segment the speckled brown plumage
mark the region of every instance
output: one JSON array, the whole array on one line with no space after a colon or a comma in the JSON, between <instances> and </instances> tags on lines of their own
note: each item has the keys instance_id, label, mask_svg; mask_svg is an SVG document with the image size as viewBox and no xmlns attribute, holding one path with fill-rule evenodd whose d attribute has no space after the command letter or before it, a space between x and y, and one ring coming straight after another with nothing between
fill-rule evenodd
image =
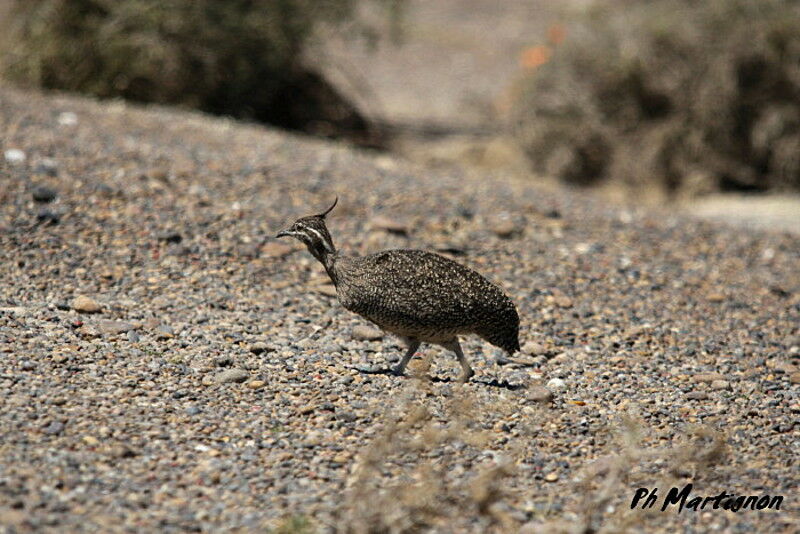
<instances>
[{"instance_id":1,"label":"speckled brown plumage","mask_svg":"<svg viewBox=\"0 0 800 534\"><path fill-rule=\"evenodd\" d=\"M474 374L461 350L458 340L459 335L475 334L511 354L519 350L519 319L515 306L501 289L473 270L440 255L418 250L389 250L361 257L340 255L335 248L324 221L325 216L335 207L335 203L324 213L299 219L290 227L279 233L277 237L292 236L305 243L309 250L323 265L336 287L339 300L345 308L360 315L387 331L403 338L409 346L406 354L394 371L401 375L421 342L438 344L456 353L463 370L462 379L467 380Z\"/></svg>"}]
</instances>

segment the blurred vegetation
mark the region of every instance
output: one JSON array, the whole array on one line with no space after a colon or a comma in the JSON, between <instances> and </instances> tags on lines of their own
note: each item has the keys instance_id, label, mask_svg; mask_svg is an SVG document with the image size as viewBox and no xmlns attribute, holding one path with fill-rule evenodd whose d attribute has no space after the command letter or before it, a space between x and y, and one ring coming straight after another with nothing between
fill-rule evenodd
<instances>
[{"instance_id":1,"label":"blurred vegetation","mask_svg":"<svg viewBox=\"0 0 800 534\"><path fill-rule=\"evenodd\" d=\"M574 184L587 185L611 180L638 187L657 185L669 194L694 195L716 190L757 191L771 189L800 189L800 2L775 0L655 0L597 3L582 21L560 32L549 46L532 49L540 52L530 66L533 71L516 106L517 136L537 170Z\"/></svg>"},{"instance_id":2,"label":"blurred vegetation","mask_svg":"<svg viewBox=\"0 0 800 534\"><path fill-rule=\"evenodd\" d=\"M9 14L0 24L3 77L18 84L87 93L101 97L120 97L137 101L181 105L219 114L231 115L324 134L367 128L362 117L323 78L302 64L302 50L317 24L336 24L353 19L356 0L91 0L15 0Z\"/></svg>"}]
</instances>

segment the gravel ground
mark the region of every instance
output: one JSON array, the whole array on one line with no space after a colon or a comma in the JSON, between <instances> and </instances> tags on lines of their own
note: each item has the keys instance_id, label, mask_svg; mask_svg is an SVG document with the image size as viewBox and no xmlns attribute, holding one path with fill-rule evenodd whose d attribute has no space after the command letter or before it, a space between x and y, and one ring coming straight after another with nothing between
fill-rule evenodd
<instances>
[{"instance_id":1,"label":"gravel ground","mask_svg":"<svg viewBox=\"0 0 800 534\"><path fill-rule=\"evenodd\" d=\"M444 169L430 170L395 159L201 115L18 92L0 89L3 158L0 169L0 532L171 532L186 531L373 532L377 531L492 532L796 532L800 526L797 452L800 448L800 238L792 234L734 230L665 213L613 207L575 191L544 191L521 181ZM416 379L366 372L398 358L402 347L338 305L320 267L299 245L270 238L284 224L328 205L336 193L340 204L328 219L339 248L356 254L401 246L445 251L501 284L517 304L522 318L520 363L497 365L495 349L471 337L463 345L477 372L474 383L458 385L456 358L430 347L410 367ZM637 487L680 488L689 481L700 496L728 493L784 495L781 510L684 512L628 509Z\"/></svg>"}]
</instances>

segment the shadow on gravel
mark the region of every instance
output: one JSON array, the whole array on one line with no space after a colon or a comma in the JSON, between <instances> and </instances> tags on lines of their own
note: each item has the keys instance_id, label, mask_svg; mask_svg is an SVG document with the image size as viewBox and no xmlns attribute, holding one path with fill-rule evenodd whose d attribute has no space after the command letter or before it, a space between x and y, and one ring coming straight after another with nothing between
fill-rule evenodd
<instances>
[{"instance_id":1,"label":"shadow on gravel","mask_svg":"<svg viewBox=\"0 0 800 534\"><path fill-rule=\"evenodd\" d=\"M524 384L512 384L505 380L501 381L496 379L490 380L472 380L471 383L497 388L501 388L513 391L525 388ZM395 376L393 370L389 368L374 366L358 366L352 368L363 374L378 375ZM457 381L447 377L432 376L427 378L432 382L439 383L454 383ZM396 377L399 378L411 378L407 376Z\"/></svg>"}]
</instances>

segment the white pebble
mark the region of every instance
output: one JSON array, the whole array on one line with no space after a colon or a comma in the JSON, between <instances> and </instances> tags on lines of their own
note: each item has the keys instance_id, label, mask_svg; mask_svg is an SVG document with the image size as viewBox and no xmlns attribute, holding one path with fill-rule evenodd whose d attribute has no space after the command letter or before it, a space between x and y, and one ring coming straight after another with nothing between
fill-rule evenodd
<instances>
[{"instance_id":1,"label":"white pebble","mask_svg":"<svg viewBox=\"0 0 800 534\"><path fill-rule=\"evenodd\" d=\"M554 378L547 382L547 388L553 390L558 390L562 389L566 387L566 382L559 378Z\"/></svg>"},{"instance_id":2,"label":"white pebble","mask_svg":"<svg viewBox=\"0 0 800 534\"><path fill-rule=\"evenodd\" d=\"M26 161L27 157L25 152L19 149L9 149L4 152L5 159L8 163L13 165L20 164Z\"/></svg>"},{"instance_id":3,"label":"white pebble","mask_svg":"<svg viewBox=\"0 0 800 534\"><path fill-rule=\"evenodd\" d=\"M58 119L58 124L62 126L72 126L78 124L78 119L77 115L73 112L66 111L68 112L63 112L59 114Z\"/></svg>"}]
</instances>

